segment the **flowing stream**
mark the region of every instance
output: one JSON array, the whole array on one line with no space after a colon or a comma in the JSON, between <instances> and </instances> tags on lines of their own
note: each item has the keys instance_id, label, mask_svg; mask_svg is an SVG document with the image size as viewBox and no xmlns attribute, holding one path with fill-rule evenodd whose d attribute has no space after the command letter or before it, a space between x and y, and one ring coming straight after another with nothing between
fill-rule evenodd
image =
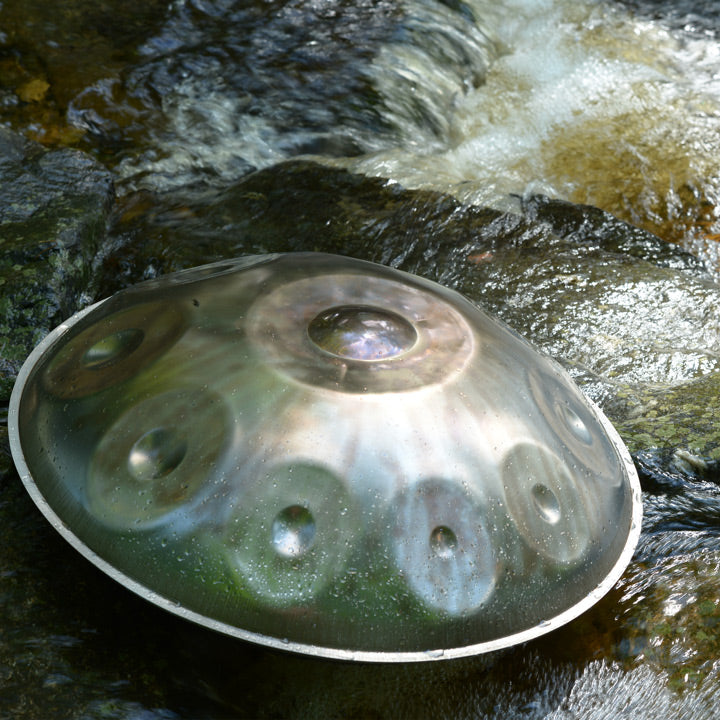
<instances>
[{"instance_id":1,"label":"flowing stream","mask_svg":"<svg viewBox=\"0 0 720 720\"><path fill-rule=\"evenodd\" d=\"M176 2L166 26L139 49L145 61L131 70L127 89L144 103L143 114L157 118L143 151L122 158L118 170L130 187L166 188L201 181L226 182L250 171L302 153L413 187L440 189L469 202L503 208L513 205L511 198L533 192L595 205L698 252L717 268L718 178L716 159L720 150L720 44L712 24L676 10L661 19L611 3L568 0L474 0L444 4L435 0L406 0L402 3L344 6L328 2L288 3L239 34L248 13L227 3ZM97 94L108 93L109 80L104 77L72 101L69 117L79 126L102 133L109 131L112 106L98 117ZM198 29L212 42L198 52Z\"/></svg>"}]
</instances>

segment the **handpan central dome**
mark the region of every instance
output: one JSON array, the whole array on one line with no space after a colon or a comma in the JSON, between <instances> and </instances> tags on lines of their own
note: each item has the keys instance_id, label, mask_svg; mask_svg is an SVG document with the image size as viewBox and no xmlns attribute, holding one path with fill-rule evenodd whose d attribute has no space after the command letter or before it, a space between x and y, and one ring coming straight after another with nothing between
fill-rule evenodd
<instances>
[{"instance_id":1,"label":"handpan central dome","mask_svg":"<svg viewBox=\"0 0 720 720\"><path fill-rule=\"evenodd\" d=\"M401 661L477 654L525 641L574 618L611 588L629 561L640 531L639 483L626 450L605 417L582 395L562 369L505 326L455 292L420 278L370 263L329 255L309 253L250 257L189 270L132 287L74 316L40 343L22 369L12 398L10 424L13 454L28 491L51 522L79 551L127 587L169 610L214 629L255 642L323 656L364 660Z\"/></svg>"}]
</instances>

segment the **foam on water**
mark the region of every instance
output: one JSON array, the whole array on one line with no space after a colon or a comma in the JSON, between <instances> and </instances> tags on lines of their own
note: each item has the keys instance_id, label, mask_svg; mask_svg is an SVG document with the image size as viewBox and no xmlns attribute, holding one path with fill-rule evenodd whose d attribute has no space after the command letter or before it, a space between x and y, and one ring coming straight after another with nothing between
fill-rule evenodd
<instances>
[{"instance_id":1,"label":"foam on water","mask_svg":"<svg viewBox=\"0 0 720 720\"><path fill-rule=\"evenodd\" d=\"M491 65L485 83L469 91L452 109L446 148L439 152L414 152L406 146L352 161L350 168L369 174L387 176L412 187L430 187L451 192L468 201L507 208L509 194L538 193L597 205L669 239L681 241L712 260L717 251L711 237L719 231L717 201L720 190L716 159L720 150L720 47L714 37L673 34L658 22L635 18L613 5L561 0L519 0L503 3L491 32L505 51ZM492 17L479 2L472 4L478 17Z\"/></svg>"}]
</instances>

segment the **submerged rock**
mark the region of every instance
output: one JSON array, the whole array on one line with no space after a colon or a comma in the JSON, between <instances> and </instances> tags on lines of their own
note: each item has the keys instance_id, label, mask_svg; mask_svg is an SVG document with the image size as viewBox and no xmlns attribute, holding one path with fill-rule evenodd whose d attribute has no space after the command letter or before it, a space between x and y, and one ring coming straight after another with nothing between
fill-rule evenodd
<instances>
[{"instance_id":1,"label":"submerged rock","mask_svg":"<svg viewBox=\"0 0 720 720\"><path fill-rule=\"evenodd\" d=\"M119 78L127 65L137 59L137 47L155 31L169 10L167 0L108 0L102 3L74 0L51 6L41 0L5 0L0 6L0 107L4 122L47 145L70 145L83 142L83 135L90 130L75 121L67 107L89 87L104 91L105 104L120 82ZM136 122L125 122L122 129L129 134L139 131L136 112L134 117L129 103L116 92L113 98L120 107L113 112ZM114 123L113 132L96 144L84 143L85 147L103 152L112 144L115 150L124 140L118 136L118 124Z\"/></svg>"}]
</instances>

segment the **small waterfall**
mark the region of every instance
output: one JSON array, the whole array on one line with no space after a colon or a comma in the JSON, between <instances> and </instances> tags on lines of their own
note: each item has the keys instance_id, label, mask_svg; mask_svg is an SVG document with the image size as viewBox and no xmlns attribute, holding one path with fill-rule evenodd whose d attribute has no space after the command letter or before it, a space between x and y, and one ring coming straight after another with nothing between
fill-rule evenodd
<instances>
[{"instance_id":1,"label":"small waterfall","mask_svg":"<svg viewBox=\"0 0 720 720\"><path fill-rule=\"evenodd\" d=\"M417 188L430 188L454 194L465 201L500 208L515 207L513 197L536 193L595 205L691 249L719 267L716 238L720 233L720 180L716 159L720 154L720 45L714 33L673 16L666 21L638 11L645 7L640 0L627 0L635 9L605 0L404 0L398 3L315 0L240 4L224 0L182 0L174 4L163 30L142 46L143 61L130 70L124 84L152 121L142 150L124 156L118 168L127 190L143 187L154 189L228 183L255 169L301 155ZM82 126L92 121L79 98L69 113Z\"/></svg>"},{"instance_id":2,"label":"small waterfall","mask_svg":"<svg viewBox=\"0 0 720 720\"><path fill-rule=\"evenodd\" d=\"M558 0L511 0L496 11L492 30L497 46L505 49L493 60L484 82L448 105L446 148L419 152L413 147L394 148L351 161L347 166L356 171L389 177L408 186L441 189L470 202L504 208L510 195L538 193L599 206L706 256L717 268L718 198L720 187L716 160L720 150L720 46L712 34L672 30L658 21L635 17L611 3ZM490 17L479 3L474 4L475 15Z\"/></svg>"}]
</instances>

